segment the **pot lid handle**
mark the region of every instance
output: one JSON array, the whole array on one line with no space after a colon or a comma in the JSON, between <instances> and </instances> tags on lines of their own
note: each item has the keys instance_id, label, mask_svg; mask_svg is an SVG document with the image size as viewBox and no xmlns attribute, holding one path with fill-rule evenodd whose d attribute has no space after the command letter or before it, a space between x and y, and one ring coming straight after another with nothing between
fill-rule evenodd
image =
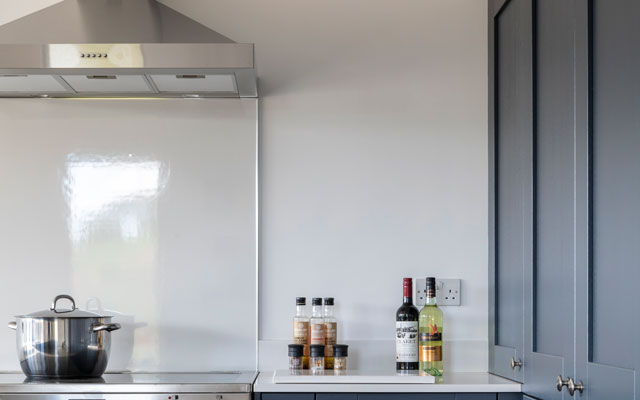
<instances>
[{"instance_id":1,"label":"pot lid handle","mask_svg":"<svg viewBox=\"0 0 640 400\"><path fill-rule=\"evenodd\" d=\"M75 310L76 310L75 302L73 298L71 296L63 294L64 295L59 295L55 297L52 303L50 310L55 312L58 313L62 313L71 312ZM71 310L59 311L56 308L56 303L61 299L65 299L69 300L72 304L72 306Z\"/></svg>"}]
</instances>

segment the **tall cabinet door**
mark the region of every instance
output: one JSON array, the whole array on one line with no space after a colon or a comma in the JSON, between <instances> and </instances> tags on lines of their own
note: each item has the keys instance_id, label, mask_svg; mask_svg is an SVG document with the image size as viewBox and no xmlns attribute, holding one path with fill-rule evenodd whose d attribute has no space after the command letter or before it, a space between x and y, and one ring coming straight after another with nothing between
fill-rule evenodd
<instances>
[{"instance_id":1,"label":"tall cabinet door","mask_svg":"<svg viewBox=\"0 0 640 400\"><path fill-rule=\"evenodd\" d=\"M534 131L533 135L534 147L534 195L533 260L525 275L525 365L524 392L543 399L561 399L570 397L567 391L556 391L557 376L573 376L574 340L574 281L575 259L574 254L575 200L574 179L575 172L574 139L575 135L574 112L574 1L538 0L533 2L534 24Z\"/></svg>"},{"instance_id":2,"label":"tall cabinet door","mask_svg":"<svg viewBox=\"0 0 640 400\"><path fill-rule=\"evenodd\" d=\"M522 382L523 378L522 368L511 366L512 361L519 362L523 361L524 325L524 272L532 257L532 109L532 0L490 1L489 21L490 64L489 101L490 200L489 299L490 308L489 369L493 373Z\"/></svg>"},{"instance_id":3,"label":"tall cabinet door","mask_svg":"<svg viewBox=\"0 0 640 400\"><path fill-rule=\"evenodd\" d=\"M590 66L590 78L579 79L577 89L589 101L578 108L585 117L579 119L587 121L585 129L579 131L588 155L586 170L592 173L586 177L579 177L577 184L585 198L590 199L578 212L581 223L578 231L588 233L579 241L578 252L582 258L578 265L576 373L574 380L583 382L585 387L582 399L631 400L640 399L640 253L640 9L638 0L580 0L581 14L587 21L591 15L591 24L580 31L579 39L581 43L576 54Z\"/></svg>"}]
</instances>

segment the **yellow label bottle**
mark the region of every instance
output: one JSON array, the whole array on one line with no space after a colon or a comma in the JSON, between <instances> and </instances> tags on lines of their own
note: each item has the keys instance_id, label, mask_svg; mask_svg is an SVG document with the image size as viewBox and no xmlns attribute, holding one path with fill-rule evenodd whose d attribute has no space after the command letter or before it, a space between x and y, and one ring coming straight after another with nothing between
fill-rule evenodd
<instances>
[{"instance_id":1,"label":"yellow label bottle","mask_svg":"<svg viewBox=\"0 0 640 400\"><path fill-rule=\"evenodd\" d=\"M426 303L419 315L419 370L433 376L442 376L443 372L443 343L442 339L443 329L443 318L442 311L436 306L435 282L435 278L427 278L427 291Z\"/></svg>"}]
</instances>

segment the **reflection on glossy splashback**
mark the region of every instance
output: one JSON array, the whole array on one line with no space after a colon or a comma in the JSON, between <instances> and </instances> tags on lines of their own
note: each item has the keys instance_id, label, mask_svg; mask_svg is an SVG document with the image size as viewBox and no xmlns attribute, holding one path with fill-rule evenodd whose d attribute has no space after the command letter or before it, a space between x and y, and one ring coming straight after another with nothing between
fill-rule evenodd
<instances>
[{"instance_id":1,"label":"reflection on glossy splashback","mask_svg":"<svg viewBox=\"0 0 640 400\"><path fill-rule=\"evenodd\" d=\"M157 218L157 200L168 179L168 166L164 166L160 161L142 159L131 154L117 155L74 154L67 155L63 186L65 198L69 209L68 221L70 240L74 243L90 240L92 227L100 230L111 226L100 226L117 222L120 227L112 227L120 230L121 238L135 241L141 236L156 236L154 223ZM155 205L152 215L142 215L151 205Z\"/></svg>"},{"instance_id":2,"label":"reflection on glossy splashback","mask_svg":"<svg viewBox=\"0 0 640 400\"><path fill-rule=\"evenodd\" d=\"M0 218L10 224L0 227L0 271L15 282L0 297L0 313L10 320L12 315L46 308L54 294L68 293L74 296L79 306L113 316L124 328L112 333L112 354L108 371L198 371L255 368L256 331L255 293L244 288L255 288L256 100L213 99L200 101L170 100L149 102L142 100L100 101L81 102L60 100L26 101L11 99L0 102L0 173L6 195L0 201ZM0 330L0 370L18 370L13 333ZM29 282L28 292L20 282ZM234 301L233 310L225 306Z\"/></svg>"},{"instance_id":3,"label":"reflection on glossy splashback","mask_svg":"<svg viewBox=\"0 0 640 400\"><path fill-rule=\"evenodd\" d=\"M158 199L169 178L168 168L160 162L131 154L107 155L73 153L67 156L63 185L64 195L68 208L67 222L71 247L71 262L73 277L76 284L89 281L107 282L105 286L118 287L123 293L136 293L144 302L137 307L144 307L144 303L157 301L152 279L158 260ZM117 313L115 321L122 324L123 328L118 336L124 340L124 347L120 340L114 347L115 356L110 365L110 370L125 370L132 358L143 360L147 364L157 363L158 337L152 331L141 329L136 330L133 315L124 321L125 317L116 311L111 313ZM120 274L112 274L115 265L103 262L115 254L124 261L127 276L134 279L122 279ZM146 322L156 326L162 317L157 314L158 310L152 310L144 315ZM121 307L136 306L137 299L133 298ZM96 295L100 288L92 288Z\"/></svg>"}]
</instances>

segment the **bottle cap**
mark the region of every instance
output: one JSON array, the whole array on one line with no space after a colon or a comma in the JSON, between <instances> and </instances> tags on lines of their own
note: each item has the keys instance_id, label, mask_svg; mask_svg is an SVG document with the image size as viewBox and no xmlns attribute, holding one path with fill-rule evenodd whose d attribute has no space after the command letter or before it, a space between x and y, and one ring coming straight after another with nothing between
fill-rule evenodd
<instances>
[{"instance_id":1,"label":"bottle cap","mask_svg":"<svg viewBox=\"0 0 640 400\"><path fill-rule=\"evenodd\" d=\"M306 297L296 297L296 305L306 305Z\"/></svg>"},{"instance_id":2,"label":"bottle cap","mask_svg":"<svg viewBox=\"0 0 640 400\"><path fill-rule=\"evenodd\" d=\"M304 345L300 344L289 344L288 347L288 353L289 357L302 357L304 352Z\"/></svg>"},{"instance_id":3,"label":"bottle cap","mask_svg":"<svg viewBox=\"0 0 640 400\"><path fill-rule=\"evenodd\" d=\"M412 278L403 278L403 297L412 297Z\"/></svg>"},{"instance_id":4,"label":"bottle cap","mask_svg":"<svg viewBox=\"0 0 640 400\"><path fill-rule=\"evenodd\" d=\"M324 357L325 347L324 345L310 345L310 357Z\"/></svg>"},{"instance_id":5,"label":"bottle cap","mask_svg":"<svg viewBox=\"0 0 640 400\"><path fill-rule=\"evenodd\" d=\"M342 344L337 344L333 346L334 354L333 352L334 357L347 357L348 355L348 345Z\"/></svg>"},{"instance_id":6,"label":"bottle cap","mask_svg":"<svg viewBox=\"0 0 640 400\"><path fill-rule=\"evenodd\" d=\"M436 282L434 277L427 277L426 280L426 292L427 298L435 298L436 296Z\"/></svg>"},{"instance_id":7,"label":"bottle cap","mask_svg":"<svg viewBox=\"0 0 640 400\"><path fill-rule=\"evenodd\" d=\"M324 304L326 305L333 306L334 304L334 298L330 297L325 297L324 300Z\"/></svg>"},{"instance_id":8,"label":"bottle cap","mask_svg":"<svg viewBox=\"0 0 640 400\"><path fill-rule=\"evenodd\" d=\"M313 298L312 301L312 305L315 306L322 305L322 298Z\"/></svg>"}]
</instances>

